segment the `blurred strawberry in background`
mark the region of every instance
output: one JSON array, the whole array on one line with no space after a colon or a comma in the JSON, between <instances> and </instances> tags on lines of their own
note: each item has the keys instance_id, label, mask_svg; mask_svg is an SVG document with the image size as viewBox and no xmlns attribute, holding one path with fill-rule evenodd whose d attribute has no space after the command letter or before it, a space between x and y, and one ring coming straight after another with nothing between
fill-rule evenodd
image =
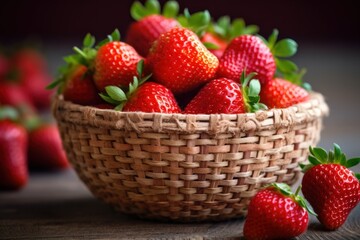
<instances>
[{"instance_id":1,"label":"blurred strawberry in background","mask_svg":"<svg viewBox=\"0 0 360 240\"><path fill-rule=\"evenodd\" d=\"M28 167L45 170L60 170L68 168L69 164L64 150L63 149L58 129L49 116L51 102L51 98L53 91L45 89L52 79L48 71L46 59L38 50L26 47L26 48L17 49L3 48L9 52L0 52L0 165L0 189L19 189L25 186L28 180Z\"/></svg>"}]
</instances>

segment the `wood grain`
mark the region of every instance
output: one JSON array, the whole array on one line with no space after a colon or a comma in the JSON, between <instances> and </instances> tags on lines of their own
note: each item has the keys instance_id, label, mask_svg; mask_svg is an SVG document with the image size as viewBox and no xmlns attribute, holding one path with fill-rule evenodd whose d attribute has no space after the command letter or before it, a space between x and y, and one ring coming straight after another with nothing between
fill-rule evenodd
<instances>
[{"instance_id":1,"label":"wood grain","mask_svg":"<svg viewBox=\"0 0 360 240\"><path fill-rule=\"evenodd\" d=\"M244 219L239 219L217 223L204 223L180 224L142 220L135 217L119 214L106 205L94 198L76 176L73 171L54 174L44 173L36 173L32 175L29 186L19 192L0 192L0 239L243 239L242 234ZM330 232L324 230L315 218L312 218L307 232L295 239L360 239L360 204L351 214L343 227L336 231Z\"/></svg>"}]
</instances>

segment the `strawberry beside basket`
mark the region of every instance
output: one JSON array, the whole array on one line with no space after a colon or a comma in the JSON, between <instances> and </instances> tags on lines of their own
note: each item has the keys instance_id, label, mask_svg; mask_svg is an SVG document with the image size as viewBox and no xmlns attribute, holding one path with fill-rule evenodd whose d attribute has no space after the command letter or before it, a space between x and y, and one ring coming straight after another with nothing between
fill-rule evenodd
<instances>
[{"instance_id":1,"label":"strawberry beside basket","mask_svg":"<svg viewBox=\"0 0 360 240\"><path fill-rule=\"evenodd\" d=\"M120 112L79 105L64 100L60 94L53 103L53 112L58 123L66 152L78 175L96 197L104 201L123 213L134 214L142 218L161 219L186 222L190 221L221 220L244 216L250 200L262 186L275 182L294 183L301 174L298 163L306 161L308 154L308 147L315 144L319 141L323 118L328 112L328 108L321 94L313 93L308 101L283 109L273 109L243 114L215 114L207 115L146 113L134 112Z\"/></svg>"}]
</instances>

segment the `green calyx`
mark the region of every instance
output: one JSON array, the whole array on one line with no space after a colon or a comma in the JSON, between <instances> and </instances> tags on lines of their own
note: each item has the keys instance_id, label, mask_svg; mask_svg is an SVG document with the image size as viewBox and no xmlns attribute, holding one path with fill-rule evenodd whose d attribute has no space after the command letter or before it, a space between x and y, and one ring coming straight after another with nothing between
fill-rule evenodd
<instances>
[{"instance_id":1,"label":"green calyx","mask_svg":"<svg viewBox=\"0 0 360 240\"><path fill-rule=\"evenodd\" d=\"M339 164L345 166L346 168L350 168L360 163L360 157L353 158L349 159L347 159L346 155L343 153L339 145L335 143L334 144L334 151L329 150L328 154L323 148L314 148L310 146L309 149L310 153L308 159L310 163L308 164L300 164L300 168L301 167L303 172L305 172L314 166L322 164ZM356 173L355 175L360 181L360 174Z\"/></svg>"},{"instance_id":2,"label":"green calyx","mask_svg":"<svg viewBox=\"0 0 360 240\"><path fill-rule=\"evenodd\" d=\"M8 120L17 121L19 118L19 114L18 109L17 111L14 107L8 106L1 106L0 109L0 120Z\"/></svg>"},{"instance_id":3,"label":"green calyx","mask_svg":"<svg viewBox=\"0 0 360 240\"><path fill-rule=\"evenodd\" d=\"M131 96L138 88L140 86L145 82L151 77L151 74L147 75L146 77L142 77L143 75L144 64L144 60L140 60L137 65L137 72L138 76L134 76L133 78L133 82L129 84L128 90L126 94L119 86L112 86L112 85L105 87L105 93L101 93L99 94L102 99L107 102L115 106L114 110L121 111L126 103Z\"/></svg>"},{"instance_id":4,"label":"green calyx","mask_svg":"<svg viewBox=\"0 0 360 240\"><path fill-rule=\"evenodd\" d=\"M248 112L255 112L259 110L266 110L267 106L264 104L259 102L260 100L260 96L259 96L261 89L261 85L258 79L253 79L253 77L257 74L255 73L251 73L247 75L245 74L246 70L244 70L241 75L240 79L241 83L241 89L245 104L247 113Z\"/></svg>"},{"instance_id":5,"label":"green calyx","mask_svg":"<svg viewBox=\"0 0 360 240\"><path fill-rule=\"evenodd\" d=\"M47 89L52 89L58 86L58 93L62 92L65 85L66 81L71 74L78 65L85 65L88 69L88 74L91 74L93 70L94 60L97 54L98 49L105 44L109 42L116 41L120 41L120 33L118 29L115 29L114 32L107 36L108 37L96 45L96 41L94 36L89 33L84 37L83 41L83 45L81 49L75 46L73 49L75 53L64 57L65 64L58 69L58 75L56 79L51 83L47 87Z\"/></svg>"},{"instance_id":6,"label":"green calyx","mask_svg":"<svg viewBox=\"0 0 360 240\"><path fill-rule=\"evenodd\" d=\"M275 59L277 69L276 76L287 80L308 90L311 90L311 87L309 83L303 83L302 79L305 73L306 73L306 69L299 69L297 65L292 61L284 58L291 57L295 55L297 51L298 45L293 39L288 38L282 39L278 41L278 37L279 33L277 29L274 29L272 33L267 40L259 36L267 45L270 49Z\"/></svg>"},{"instance_id":7,"label":"green calyx","mask_svg":"<svg viewBox=\"0 0 360 240\"><path fill-rule=\"evenodd\" d=\"M284 183L273 183L269 185L267 185L279 192L283 195L291 198L309 213L315 216L317 216L317 215L313 210L311 207L302 196L298 195L300 192L302 186L300 185L297 189L295 193L293 193L289 185L288 185Z\"/></svg>"},{"instance_id":8,"label":"green calyx","mask_svg":"<svg viewBox=\"0 0 360 240\"><path fill-rule=\"evenodd\" d=\"M161 13L161 8L160 3L156 0L147 0L144 5L140 2L139 1L135 1L132 5L130 9L130 13L133 19L138 21L147 16L154 15L162 15L165 17L170 18L174 18L178 15L179 9L179 4L175 1L168 1L165 3Z\"/></svg>"},{"instance_id":9,"label":"green calyx","mask_svg":"<svg viewBox=\"0 0 360 240\"><path fill-rule=\"evenodd\" d=\"M203 35L209 27L209 26L211 22L211 17L209 11L206 10L201 12L197 12L192 14L191 15L188 9L184 9L184 14L179 16L177 19L181 26L189 29L196 33L199 37L203 36Z\"/></svg>"},{"instance_id":10,"label":"green calyx","mask_svg":"<svg viewBox=\"0 0 360 240\"><path fill-rule=\"evenodd\" d=\"M244 35L251 35L255 34L259 31L259 27L256 25L250 25L246 26L244 19L240 18L234 19L232 22L229 16L222 16L215 22L210 25L209 30L210 32L214 33L221 38L229 42L233 39L239 36Z\"/></svg>"}]
</instances>

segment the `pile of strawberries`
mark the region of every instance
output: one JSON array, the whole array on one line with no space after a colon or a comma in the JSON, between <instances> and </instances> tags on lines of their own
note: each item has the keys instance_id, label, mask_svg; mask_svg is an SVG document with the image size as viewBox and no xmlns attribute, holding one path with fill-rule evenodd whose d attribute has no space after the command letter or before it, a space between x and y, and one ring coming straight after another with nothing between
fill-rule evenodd
<instances>
[{"instance_id":1,"label":"pile of strawberries","mask_svg":"<svg viewBox=\"0 0 360 240\"><path fill-rule=\"evenodd\" d=\"M47 170L52 169L63 169L69 166L66 155L62 147L61 139L56 125L47 121L49 117L45 117L48 114L52 92L45 89L51 79L48 73L45 60L41 54L36 50L28 48L18 49L13 53L6 55L0 53L0 189L18 189L24 187L28 180L29 168L39 168Z\"/></svg>"},{"instance_id":2,"label":"pile of strawberries","mask_svg":"<svg viewBox=\"0 0 360 240\"><path fill-rule=\"evenodd\" d=\"M58 78L49 88L58 87L59 93L63 93L64 99L77 104L124 111L196 114L226 113L231 114L250 112L268 108L285 108L308 99L310 93L302 87L301 78L304 72L289 60L285 59L295 54L297 50L297 43L289 38L278 41L278 31L275 30L268 40L254 34L258 31L258 27L253 25L247 26L241 18L230 21L229 17L222 17L216 22L212 22L208 11L191 14L186 9L183 15L178 15L179 5L174 1L165 2L162 13L161 8L157 0L149 0L143 5L136 1L131 8L131 14L136 21L129 26L125 41L120 41L120 34L117 29L104 40L97 44L94 37L89 34L84 39L82 48L74 47L75 54L65 57L66 64L62 67Z\"/></svg>"}]
</instances>

